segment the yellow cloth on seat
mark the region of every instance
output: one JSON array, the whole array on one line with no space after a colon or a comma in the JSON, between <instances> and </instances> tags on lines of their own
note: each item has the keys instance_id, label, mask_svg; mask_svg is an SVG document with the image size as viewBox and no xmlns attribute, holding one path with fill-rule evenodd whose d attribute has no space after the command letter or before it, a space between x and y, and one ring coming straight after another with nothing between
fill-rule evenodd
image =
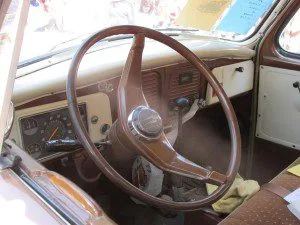
<instances>
[{"instance_id":1,"label":"yellow cloth on seat","mask_svg":"<svg viewBox=\"0 0 300 225\"><path fill-rule=\"evenodd\" d=\"M213 208L216 212L229 214L230 213L237 207L245 201L252 197L253 195L259 191L260 187L257 181L251 180L245 180L238 174L235 179L232 185L224 196L219 200L213 204L212 205ZM206 188L209 195L213 193L218 187L218 186L207 183L206 184Z\"/></svg>"},{"instance_id":2,"label":"yellow cloth on seat","mask_svg":"<svg viewBox=\"0 0 300 225\"><path fill-rule=\"evenodd\" d=\"M300 177L300 164L297 165L292 167L286 170L289 172L299 177Z\"/></svg>"}]
</instances>

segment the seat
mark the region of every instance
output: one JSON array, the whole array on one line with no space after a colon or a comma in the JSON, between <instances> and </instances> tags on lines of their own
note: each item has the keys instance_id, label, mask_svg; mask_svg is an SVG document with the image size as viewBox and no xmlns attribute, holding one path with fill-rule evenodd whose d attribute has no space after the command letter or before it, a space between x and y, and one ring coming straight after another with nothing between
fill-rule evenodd
<instances>
[{"instance_id":1,"label":"seat","mask_svg":"<svg viewBox=\"0 0 300 225\"><path fill-rule=\"evenodd\" d=\"M219 224L222 225L237 225L235 224L244 225L262 225L274 224L283 225L290 224L288 225L300 224L300 221L288 210L287 205L288 204L285 200L274 193L267 190L262 189L257 193L250 199L244 203L235 210L225 219ZM293 191L300 187L300 178L287 172L287 169L295 165L300 164L300 157L283 171L273 179L269 182L282 186L292 192Z\"/></svg>"}]
</instances>

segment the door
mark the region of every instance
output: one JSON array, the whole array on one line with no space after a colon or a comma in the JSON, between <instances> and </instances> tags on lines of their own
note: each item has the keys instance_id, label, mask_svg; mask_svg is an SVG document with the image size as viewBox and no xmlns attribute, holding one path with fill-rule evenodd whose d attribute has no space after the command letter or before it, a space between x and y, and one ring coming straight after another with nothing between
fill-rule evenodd
<instances>
[{"instance_id":1,"label":"door","mask_svg":"<svg viewBox=\"0 0 300 225\"><path fill-rule=\"evenodd\" d=\"M267 35L267 37L263 42L260 53L258 100L256 136L260 138L292 148L300 150L300 18L299 1L293 1L293 6L289 8L273 27Z\"/></svg>"}]
</instances>

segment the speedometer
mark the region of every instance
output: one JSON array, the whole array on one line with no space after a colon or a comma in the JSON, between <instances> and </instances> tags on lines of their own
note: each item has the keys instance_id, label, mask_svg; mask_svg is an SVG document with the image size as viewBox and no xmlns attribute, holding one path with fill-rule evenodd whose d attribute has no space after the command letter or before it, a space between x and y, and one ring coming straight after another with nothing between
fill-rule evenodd
<instances>
[{"instance_id":1,"label":"speedometer","mask_svg":"<svg viewBox=\"0 0 300 225\"><path fill-rule=\"evenodd\" d=\"M64 139L65 137L66 130L65 126L62 121L58 120L60 119L54 119L56 120L52 120L46 125L45 132L45 139L48 141L58 139Z\"/></svg>"}]
</instances>

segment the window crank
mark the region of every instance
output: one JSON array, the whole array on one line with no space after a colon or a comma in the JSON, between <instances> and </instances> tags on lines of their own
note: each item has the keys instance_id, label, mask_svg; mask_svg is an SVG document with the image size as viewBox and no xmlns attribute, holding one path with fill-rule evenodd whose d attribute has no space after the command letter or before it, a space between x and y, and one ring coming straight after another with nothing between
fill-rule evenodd
<instances>
[{"instance_id":1,"label":"window crank","mask_svg":"<svg viewBox=\"0 0 300 225\"><path fill-rule=\"evenodd\" d=\"M294 82L293 85L294 88L298 88L300 94L300 82L298 81L296 82Z\"/></svg>"}]
</instances>

